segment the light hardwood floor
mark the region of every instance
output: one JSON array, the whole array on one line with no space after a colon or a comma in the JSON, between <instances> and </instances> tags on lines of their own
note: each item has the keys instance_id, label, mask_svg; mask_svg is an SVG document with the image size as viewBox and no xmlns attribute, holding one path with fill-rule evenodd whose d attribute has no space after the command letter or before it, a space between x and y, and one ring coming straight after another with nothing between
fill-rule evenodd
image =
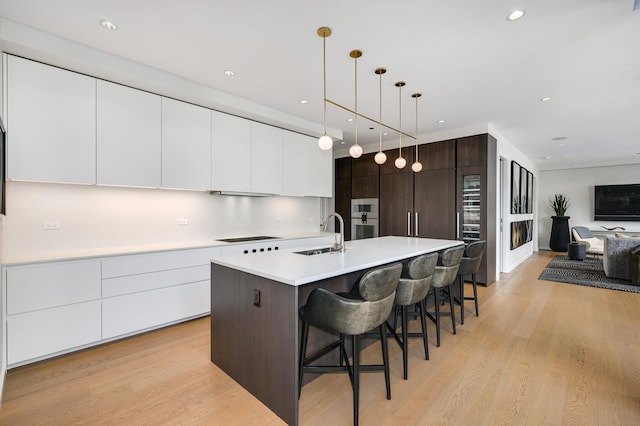
<instances>
[{"instance_id":1,"label":"light hardwood floor","mask_svg":"<svg viewBox=\"0 0 640 426\"><path fill-rule=\"evenodd\" d=\"M489 288L480 287L480 317L474 317L469 302L465 323L454 337L445 321L441 348L435 348L435 328L429 322L430 360L425 362L420 339L411 339L408 381L403 380L400 348L390 340L392 399L387 402L381 373L362 373L360 418L363 425L544 425L640 425L640 295L537 280L539 275L554 253L541 251ZM138 424L267 425L283 424L277 417L209 361L209 318L204 318L10 371L7 375L0 414L0 425ZM343 374L325 374L303 388L300 404L300 423L304 425L348 425L352 423L352 400L348 377ZM363 362L379 360L379 344L364 350Z\"/></svg>"}]
</instances>

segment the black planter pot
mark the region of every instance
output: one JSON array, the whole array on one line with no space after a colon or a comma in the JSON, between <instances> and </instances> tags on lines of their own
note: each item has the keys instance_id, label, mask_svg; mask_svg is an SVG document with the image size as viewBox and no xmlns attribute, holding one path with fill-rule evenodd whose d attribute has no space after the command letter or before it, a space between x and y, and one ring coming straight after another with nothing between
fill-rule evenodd
<instances>
[{"instance_id":1,"label":"black planter pot","mask_svg":"<svg viewBox=\"0 0 640 426\"><path fill-rule=\"evenodd\" d=\"M558 252L567 252L570 240L569 227L568 221L570 217L568 216L552 216L552 224L550 240L550 246L551 250Z\"/></svg>"}]
</instances>

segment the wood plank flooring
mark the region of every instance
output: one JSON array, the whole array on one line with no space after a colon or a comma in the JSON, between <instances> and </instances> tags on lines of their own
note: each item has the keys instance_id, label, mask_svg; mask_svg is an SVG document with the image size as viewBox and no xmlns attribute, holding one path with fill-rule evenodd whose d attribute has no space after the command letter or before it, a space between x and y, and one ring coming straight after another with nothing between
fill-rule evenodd
<instances>
[{"instance_id":1,"label":"wood plank flooring","mask_svg":"<svg viewBox=\"0 0 640 426\"><path fill-rule=\"evenodd\" d=\"M435 348L435 328L429 321L430 361L425 361L420 339L411 339L408 381L402 379L401 349L390 339L392 400L386 401L382 373L362 373L360 418L363 425L640 425L640 294L636 294L536 280L554 253L541 251L489 288L480 287L480 317L475 317L469 302L464 326L458 326L458 335L451 335L451 324L444 322L441 348ZM280 419L209 361L209 318L204 318L10 371L8 372L0 412L0 425L148 424L159 425L281 425ZM352 425L352 397L347 375L327 373L303 388L300 404L301 425ZM364 362L379 362L379 344L363 351ZM417 331L419 322L411 322Z\"/></svg>"}]
</instances>

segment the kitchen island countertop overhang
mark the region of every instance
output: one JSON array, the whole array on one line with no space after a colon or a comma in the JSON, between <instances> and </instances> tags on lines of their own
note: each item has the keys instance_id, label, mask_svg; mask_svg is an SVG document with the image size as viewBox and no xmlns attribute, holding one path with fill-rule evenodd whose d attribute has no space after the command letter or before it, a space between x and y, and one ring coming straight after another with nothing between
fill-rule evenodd
<instances>
[{"instance_id":1,"label":"kitchen island countertop overhang","mask_svg":"<svg viewBox=\"0 0 640 426\"><path fill-rule=\"evenodd\" d=\"M296 253L308 249L314 249L323 247L299 247L256 255L247 255L241 254L216 257L211 259L212 263L231 268L247 273L291 285L297 286L349 273L403 260L423 254L446 249L463 243L463 241L388 236L376 238L350 241L346 243L346 252L331 252L313 255L305 255Z\"/></svg>"}]
</instances>

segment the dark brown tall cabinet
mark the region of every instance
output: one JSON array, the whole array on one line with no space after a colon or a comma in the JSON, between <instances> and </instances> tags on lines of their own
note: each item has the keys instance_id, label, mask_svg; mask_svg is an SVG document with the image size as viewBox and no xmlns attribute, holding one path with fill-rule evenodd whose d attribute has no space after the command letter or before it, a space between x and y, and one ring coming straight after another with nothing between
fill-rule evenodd
<instances>
[{"instance_id":1,"label":"dark brown tall cabinet","mask_svg":"<svg viewBox=\"0 0 640 426\"><path fill-rule=\"evenodd\" d=\"M351 164L352 160L349 156L344 158L339 158L335 160L335 211L343 217L345 229L344 230L344 236L346 241L351 240L351 227L350 218L351 214L350 209L352 180L351 169ZM338 223L336 219L335 229L337 230Z\"/></svg>"},{"instance_id":2,"label":"dark brown tall cabinet","mask_svg":"<svg viewBox=\"0 0 640 426\"><path fill-rule=\"evenodd\" d=\"M394 164L399 149L387 150L387 162L379 167L373 160L374 154L363 155L360 159L351 159L351 186L346 182L340 182L338 161L343 159L336 160L336 205L346 205L344 215L350 215L350 205L345 204L347 200L339 201L350 189L352 198L379 198L379 235L415 236L427 238L458 239L468 242L480 239L487 240L487 247L477 279L479 283L490 284L495 280L496 232L496 206L497 152L496 141L491 135L483 134L461 138L419 145L419 159L423 165L423 170L415 174L411 168L415 154L415 147L404 148L402 153L407 162L407 167L398 170Z\"/></svg>"},{"instance_id":3,"label":"dark brown tall cabinet","mask_svg":"<svg viewBox=\"0 0 640 426\"><path fill-rule=\"evenodd\" d=\"M398 150L385 151L389 160L380 167L380 235L414 236L447 239L454 239L456 234L455 223L455 140L419 145L418 157L423 165L423 170L415 174L411 169L415 154L415 148L404 150L403 155L407 160L407 166L401 170L395 167L394 162L398 155Z\"/></svg>"},{"instance_id":4,"label":"dark brown tall cabinet","mask_svg":"<svg viewBox=\"0 0 640 426\"><path fill-rule=\"evenodd\" d=\"M496 220L497 216L496 201L497 159L497 146L495 138L487 134L483 134L457 139L456 167L457 172L456 187L456 211L458 225L457 238L468 243L479 240L487 240L487 247L477 277L479 283L489 284L494 281L496 273Z\"/></svg>"}]
</instances>

